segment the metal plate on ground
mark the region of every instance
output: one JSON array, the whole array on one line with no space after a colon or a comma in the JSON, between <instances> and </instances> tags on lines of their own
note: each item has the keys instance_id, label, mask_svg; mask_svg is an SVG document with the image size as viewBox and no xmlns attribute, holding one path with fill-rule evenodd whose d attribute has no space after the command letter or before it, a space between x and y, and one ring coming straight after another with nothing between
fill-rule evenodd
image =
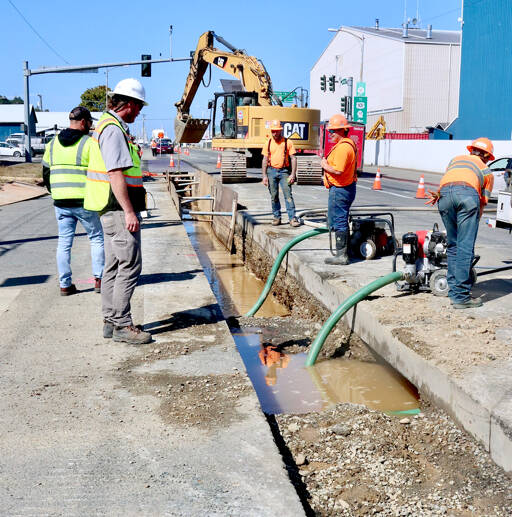
<instances>
[{"instance_id":1,"label":"metal plate on ground","mask_svg":"<svg viewBox=\"0 0 512 517\"><path fill-rule=\"evenodd\" d=\"M29 199L40 197L49 194L46 188L30 184L17 182L8 183L0 184L0 206L7 205Z\"/></svg>"}]
</instances>

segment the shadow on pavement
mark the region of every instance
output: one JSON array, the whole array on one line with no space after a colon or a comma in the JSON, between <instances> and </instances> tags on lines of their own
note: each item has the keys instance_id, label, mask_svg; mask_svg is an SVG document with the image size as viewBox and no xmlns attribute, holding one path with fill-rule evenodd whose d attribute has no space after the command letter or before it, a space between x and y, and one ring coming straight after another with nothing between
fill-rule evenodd
<instances>
[{"instance_id":1,"label":"shadow on pavement","mask_svg":"<svg viewBox=\"0 0 512 517\"><path fill-rule=\"evenodd\" d=\"M192 309L173 313L171 317L151 323L144 324L144 330L149 332L153 335L160 334L176 330L183 329L198 325L203 325L212 324L225 320L218 304L211 304L196 309Z\"/></svg>"},{"instance_id":2,"label":"shadow on pavement","mask_svg":"<svg viewBox=\"0 0 512 517\"><path fill-rule=\"evenodd\" d=\"M0 287L8 287L26 285L32 285L37 284L46 283L50 276L51 275L31 275L33 276L17 277L13 277L5 279L0 285Z\"/></svg>"},{"instance_id":3,"label":"shadow on pavement","mask_svg":"<svg viewBox=\"0 0 512 517\"><path fill-rule=\"evenodd\" d=\"M504 278L495 278L476 283L472 290L472 294L483 297L483 301L489 301L506 296L512 293L512 280Z\"/></svg>"},{"instance_id":4,"label":"shadow on pavement","mask_svg":"<svg viewBox=\"0 0 512 517\"><path fill-rule=\"evenodd\" d=\"M203 271L202 269L197 269L179 273L165 273L143 274L140 277L138 285L146 285L167 282L172 282L188 280L192 279L199 273Z\"/></svg>"}]
</instances>

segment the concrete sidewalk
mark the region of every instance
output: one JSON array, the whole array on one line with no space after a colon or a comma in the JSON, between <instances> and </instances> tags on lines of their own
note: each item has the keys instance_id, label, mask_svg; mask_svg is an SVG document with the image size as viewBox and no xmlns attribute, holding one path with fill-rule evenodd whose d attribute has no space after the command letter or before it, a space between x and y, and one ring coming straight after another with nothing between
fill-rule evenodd
<instances>
[{"instance_id":1,"label":"concrete sidewalk","mask_svg":"<svg viewBox=\"0 0 512 517\"><path fill-rule=\"evenodd\" d=\"M5 515L144 515L195 516L214 515L297 516L305 513L290 480L232 338L182 224L174 211L162 179L145 183L157 206L143 225L143 274L132 301L136 323L144 323L156 341L137 348L101 338L100 298L90 288L70 297L59 297L55 279L48 283L1 289L0 294L0 328L3 338L0 350L0 411L2 415L2 436L0 440L0 514ZM73 249L74 278L88 277L89 249L86 238L78 238Z\"/></svg>"}]
</instances>

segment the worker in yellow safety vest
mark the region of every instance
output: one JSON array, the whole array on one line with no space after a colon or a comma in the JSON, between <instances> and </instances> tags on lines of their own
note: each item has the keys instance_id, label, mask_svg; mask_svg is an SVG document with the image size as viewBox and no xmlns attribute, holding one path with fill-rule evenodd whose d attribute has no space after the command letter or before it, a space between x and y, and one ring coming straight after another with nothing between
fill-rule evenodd
<instances>
[{"instance_id":1,"label":"worker in yellow safety vest","mask_svg":"<svg viewBox=\"0 0 512 517\"><path fill-rule=\"evenodd\" d=\"M145 91L141 83L135 79L124 79L117 84L113 92L109 92L108 111L101 116L92 137L86 185L85 208L98 212L104 232L105 244L105 272L103 277L102 294L103 336L117 341L135 344L143 344L151 341L151 333L143 331L133 324L131 313L130 302L142 269L140 225L141 217L140 212L145 210L145 192L142 179L141 162L136 147L129 139L128 124L134 122L145 104Z\"/></svg>"},{"instance_id":2,"label":"worker in yellow safety vest","mask_svg":"<svg viewBox=\"0 0 512 517\"><path fill-rule=\"evenodd\" d=\"M474 140L467 148L471 154L457 156L451 160L440 182L440 186L438 192L430 192L430 199L426 204L433 204L438 203L438 208L447 232L447 250L448 268L447 272L448 294L455 309L462 309L480 307L482 303L481 299L471 297L471 290L473 286L473 280L471 272L474 256L474 248L477 236L480 218L493 188L494 178L492 172L486 165L490 160L494 160L494 146L488 138L481 137Z\"/></svg>"},{"instance_id":3,"label":"worker in yellow safety vest","mask_svg":"<svg viewBox=\"0 0 512 517\"><path fill-rule=\"evenodd\" d=\"M52 197L58 226L57 263L61 296L68 296L77 293L76 285L72 283L71 258L71 250L78 220L87 232L91 247L92 269L95 280L94 290L99 293L101 289L101 281L104 265L104 247L102 227L97 213L84 209L84 200L87 169L89 162L91 140L88 134L94 123L89 110L79 105L69 113L70 125L51 140L46 147L42 162L43 168L43 180Z\"/></svg>"}]
</instances>

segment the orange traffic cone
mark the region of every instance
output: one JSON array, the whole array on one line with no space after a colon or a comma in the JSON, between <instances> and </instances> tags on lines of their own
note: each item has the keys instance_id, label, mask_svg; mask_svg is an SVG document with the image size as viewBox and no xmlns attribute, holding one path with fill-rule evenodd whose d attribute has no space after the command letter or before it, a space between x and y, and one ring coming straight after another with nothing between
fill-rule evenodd
<instances>
[{"instance_id":1,"label":"orange traffic cone","mask_svg":"<svg viewBox=\"0 0 512 517\"><path fill-rule=\"evenodd\" d=\"M418 199L423 199L426 197L425 192L424 175L422 174L420 178L418 186L416 196L414 196Z\"/></svg>"},{"instance_id":2,"label":"orange traffic cone","mask_svg":"<svg viewBox=\"0 0 512 517\"><path fill-rule=\"evenodd\" d=\"M381 181L381 176L380 169L378 166L376 175L372 189L375 190L382 190Z\"/></svg>"},{"instance_id":3,"label":"orange traffic cone","mask_svg":"<svg viewBox=\"0 0 512 517\"><path fill-rule=\"evenodd\" d=\"M220 168L221 168L221 154L219 153L218 155L216 167L217 169Z\"/></svg>"},{"instance_id":4,"label":"orange traffic cone","mask_svg":"<svg viewBox=\"0 0 512 517\"><path fill-rule=\"evenodd\" d=\"M173 160L173 155L171 155L169 164L169 168L170 166L171 168L175 166L174 159Z\"/></svg>"},{"instance_id":5,"label":"orange traffic cone","mask_svg":"<svg viewBox=\"0 0 512 517\"><path fill-rule=\"evenodd\" d=\"M185 148L185 153L188 157L190 154L190 152L188 148Z\"/></svg>"}]
</instances>

